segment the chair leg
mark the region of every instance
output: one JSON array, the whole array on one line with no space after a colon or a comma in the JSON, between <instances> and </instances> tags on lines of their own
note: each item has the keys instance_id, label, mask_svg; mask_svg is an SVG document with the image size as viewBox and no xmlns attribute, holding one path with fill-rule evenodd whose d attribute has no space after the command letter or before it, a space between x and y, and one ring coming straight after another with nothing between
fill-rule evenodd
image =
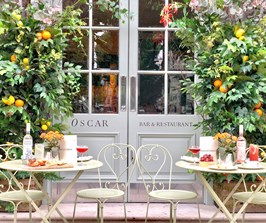
<instances>
[{"instance_id":1,"label":"chair leg","mask_svg":"<svg viewBox=\"0 0 266 223\"><path fill-rule=\"evenodd\" d=\"M170 221L168 222L172 223L173 221L173 205L170 201L170 218L169 216Z\"/></svg>"},{"instance_id":2,"label":"chair leg","mask_svg":"<svg viewBox=\"0 0 266 223\"><path fill-rule=\"evenodd\" d=\"M100 201L97 201L97 223L100 223Z\"/></svg>"},{"instance_id":3,"label":"chair leg","mask_svg":"<svg viewBox=\"0 0 266 223\"><path fill-rule=\"evenodd\" d=\"M29 215L30 223L32 223L32 206L29 202Z\"/></svg>"},{"instance_id":4,"label":"chair leg","mask_svg":"<svg viewBox=\"0 0 266 223\"><path fill-rule=\"evenodd\" d=\"M197 206L198 212L199 222L201 223L201 217L199 203L199 199L197 197Z\"/></svg>"},{"instance_id":5,"label":"chair leg","mask_svg":"<svg viewBox=\"0 0 266 223\"><path fill-rule=\"evenodd\" d=\"M77 197L76 195L74 205L73 216L72 223L76 222L75 221L75 215L77 202Z\"/></svg>"},{"instance_id":6,"label":"chair leg","mask_svg":"<svg viewBox=\"0 0 266 223\"><path fill-rule=\"evenodd\" d=\"M17 223L17 205L14 205L14 223Z\"/></svg>"},{"instance_id":7,"label":"chair leg","mask_svg":"<svg viewBox=\"0 0 266 223\"><path fill-rule=\"evenodd\" d=\"M123 203L124 207L124 211L125 219L125 223L127 223L127 218L126 207L125 200Z\"/></svg>"},{"instance_id":8,"label":"chair leg","mask_svg":"<svg viewBox=\"0 0 266 223\"><path fill-rule=\"evenodd\" d=\"M147 223L148 215L149 206L150 202L150 198L149 196L147 203L147 208L146 212L145 223Z\"/></svg>"},{"instance_id":9,"label":"chair leg","mask_svg":"<svg viewBox=\"0 0 266 223\"><path fill-rule=\"evenodd\" d=\"M101 223L103 223L103 203L100 203L100 215Z\"/></svg>"},{"instance_id":10,"label":"chair leg","mask_svg":"<svg viewBox=\"0 0 266 223\"><path fill-rule=\"evenodd\" d=\"M173 208L173 209L172 213L173 212L172 214L173 218L172 216L173 223L176 223L176 216L177 206L177 202L176 204L172 204Z\"/></svg>"}]
</instances>

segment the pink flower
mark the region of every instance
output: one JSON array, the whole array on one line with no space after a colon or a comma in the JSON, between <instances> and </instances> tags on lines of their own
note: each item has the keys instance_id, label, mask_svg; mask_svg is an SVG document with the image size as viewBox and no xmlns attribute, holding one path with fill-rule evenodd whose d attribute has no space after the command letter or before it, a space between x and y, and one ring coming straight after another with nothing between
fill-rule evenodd
<instances>
[{"instance_id":1,"label":"pink flower","mask_svg":"<svg viewBox=\"0 0 266 223\"><path fill-rule=\"evenodd\" d=\"M198 0L191 0L189 6L189 7L194 8L198 7L199 5L199 4Z\"/></svg>"},{"instance_id":2,"label":"pink flower","mask_svg":"<svg viewBox=\"0 0 266 223\"><path fill-rule=\"evenodd\" d=\"M47 17L47 18L44 19L43 22L49 25L53 24L52 23L52 20L51 19Z\"/></svg>"}]
</instances>

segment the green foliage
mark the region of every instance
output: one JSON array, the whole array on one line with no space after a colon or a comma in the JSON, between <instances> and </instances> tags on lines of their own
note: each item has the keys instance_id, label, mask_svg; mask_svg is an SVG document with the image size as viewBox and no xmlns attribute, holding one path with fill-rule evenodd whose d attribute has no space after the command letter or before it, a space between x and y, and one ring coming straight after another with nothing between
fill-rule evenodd
<instances>
[{"instance_id":1,"label":"green foliage","mask_svg":"<svg viewBox=\"0 0 266 223\"><path fill-rule=\"evenodd\" d=\"M204 135L210 135L214 136L217 132L229 132L235 135L238 135L238 125L243 124L248 143L260 144L264 144L266 139L265 107L266 93L266 61L265 57L266 53L265 10L260 10L263 5L254 5L247 7L249 1L245 2L238 1L225 3L221 1L217 4L217 8L212 8L207 6L189 7L190 1L183 3L172 2L172 12L174 7L178 7L178 14L183 9L183 17L176 19L173 17L169 24L172 28L176 28L176 36L181 39L181 46L186 47L194 53L194 58L188 57L188 68L194 72L199 77L199 82L195 83L188 79L184 81L184 87L183 91L191 94L197 104L196 112L203 118L195 127L202 128ZM243 15L227 14L227 3L231 8L240 7ZM214 86L214 80L221 80L224 91L218 86ZM255 106L259 102L263 105L255 112Z\"/></svg>"}]
</instances>

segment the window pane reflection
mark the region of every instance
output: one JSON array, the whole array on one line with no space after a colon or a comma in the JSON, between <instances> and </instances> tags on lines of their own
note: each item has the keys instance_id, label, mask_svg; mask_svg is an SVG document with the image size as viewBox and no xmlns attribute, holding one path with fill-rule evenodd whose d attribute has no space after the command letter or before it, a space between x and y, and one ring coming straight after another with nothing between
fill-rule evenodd
<instances>
[{"instance_id":1,"label":"window pane reflection","mask_svg":"<svg viewBox=\"0 0 266 223\"><path fill-rule=\"evenodd\" d=\"M164 5L164 0L148 0L150 1L144 0L139 0L139 27L162 27L163 25L164 24L160 24L160 14L162 9Z\"/></svg>"},{"instance_id":2,"label":"window pane reflection","mask_svg":"<svg viewBox=\"0 0 266 223\"><path fill-rule=\"evenodd\" d=\"M187 53L189 52L187 48L181 47L180 46L180 40L175 36L174 32L169 32L168 44L169 48L168 57L168 66L169 64L168 70L186 70L184 58L188 55L191 57L192 55L192 53Z\"/></svg>"},{"instance_id":3,"label":"window pane reflection","mask_svg":"<svg viewBox=\"0 0 266 223\"><path fill-rule=\"evenodd\" d=\"M88 39L87 32L83 30L83 39L82 37L83 48L79 47L77 42L74 41L70 39L68 43L69 43L65 50L66 52L65 58L63 59L64 63L66 61L76 64L74 65L81 65L82 67L82 69L88 69L88 52L87 54L88 46Z\"/></svg>"},{"instance_id":4,"label":"window pane reflection","mask_svg":"<svg viewBox=\"0 0 266 223\"><path fill-rule=\"evenodd\" d=\"M164 33L162 32L156 31L154 32L140 32L139 35L139 70L161 70L163 69L164 41Z\"/></svg>"},{"instance_id":5,"label":"window pane reflection","mask_svg":"<svg viewBox=\"0 0 266 223\"><path fill-rule=\"evenodd\" d=\"M138 87L139 85L138 94L138 113L141 114L163 114L164 112L164 76L162 75L148 75L140 74L138 80Z\"/></svg>"},{"instance_id":6,"label":"window pane reflection","mask_svg":"<svg viewBox=\"0 0 266 223\"><path fill-rule=\"evenodd\" d=\"M108 10L102 12L99 7L96 3L99 0L94 0L93 3L93 16L92 23L93 21L93 26L118 26L119 24L119 23L118 19L114 18L112 18L112 12L111 12ZM117 4L115 5L119 5L119 1L115 3ZM114 0L113 2L115 2Z\"/></svg>"},{"instance_id":7,"label":"window pane reflection","mask_svg":"<svg viewBox=\"0 0 266 223\"><path fill-rule=\"evenodd\" d=\"M93 74L92 79L92 112L95 113L118 113L118 75L116 74Z\"/></svg>"},{"instance_id":8,"label":"window pane reflection","mask_svg":"<svg viewBox=\"0 0 266 223\"><path fill-rule=\"evenodd\" d=\"M80 91L78 95L75 98L73 102L73 112L76 113L87 113L89 112L88 105L88 75L86 74L81 74L80 85Z\"/></svg>"},{"instance_id":9,"label":"window pane reflection","mask_svg":"<svg viewBox=\"0 0 266 223\"><path fill-rule=\"evenodd\" d=\"M115 30L111 30L107 31L94 31L93 34L94 40L93 47L94 45L93 54L93 69L99 69L103 68L108 69L118 69L118 48L119 36L119 32Z\"/></svg>"},{"instance_id":10,"label":"window pane reflection","mask_svg":"<svg viewBox=\"0 0 266 223\"><path fill-rule=\"evenodd\" d=\"M168 113L171 114L194 114L194 102L190 95L185 93L181 92L181 90L183 86L181 82L183 80L187 78L190 78L194 83L194 75L190 74L177 74L175 75L169 75L168 82L169 87L168 88Z\"/></svg>"}]
</instances>

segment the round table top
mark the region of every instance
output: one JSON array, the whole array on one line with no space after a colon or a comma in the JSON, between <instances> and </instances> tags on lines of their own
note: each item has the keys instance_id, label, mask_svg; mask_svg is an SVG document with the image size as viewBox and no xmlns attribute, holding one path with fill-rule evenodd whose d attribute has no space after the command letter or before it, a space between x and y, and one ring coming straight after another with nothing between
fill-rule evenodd
<instances>
[{"instance_id":1,"label":"round table top","mask_svg":"<svg viewBox=\"0 0 266 223\"><path fill-rule=\"evenodd\" d=\"M92 160L85 162L83 162L83 166L77 164L72 167L62 168L46 168L48 169L43 168L39 168L31 167L22 163L22 160L15 160L11 161L7 161L0 163L0 169L19 171L38 172L69 172L76 171L87 170L101 167L103 165L102 162L101 162L97 160Z\"/></svg>"},{"instance_id":2,"label":"round table top","mask_svg":"<svg viewBox=\"0 0 266 223\"><path fill-rule=\"evenodd\" d=\"M257 168L247 168L239 165L242 165L240 164L235 166L237 167L229 169L219 168L215 168L215 166L204 167L200 166L199 165L198 163L195 165L192 163L185 161L178 161L174 164L178 167L195 171L205 172L222 173L228 172L229 173L243 174L262 173L266 173L266 163L261 162L260 164L259 162L259 167Z\"/></svg>"}]
</instances>

